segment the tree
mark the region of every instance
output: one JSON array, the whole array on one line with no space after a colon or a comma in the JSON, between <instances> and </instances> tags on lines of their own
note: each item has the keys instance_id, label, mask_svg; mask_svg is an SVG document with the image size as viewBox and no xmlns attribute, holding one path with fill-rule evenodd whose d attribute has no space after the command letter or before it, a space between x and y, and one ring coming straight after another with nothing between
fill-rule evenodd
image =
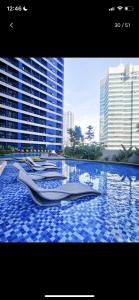
<instances>
[{"instance_id":1,"label":"tree","mask_svg":"<svg viewBox=\"0 0 139 300\"><path fill-rule=\"evenodd\" d=\"M74 129L71 128L67 130L68 133L70 137L70 141L73 147L75 147L76 143L75 133Z\"/></svg>"},{"instance_id":2,"label":"tree","mask_svg":"<svg viewBox=\"0 0 139 300\"><path fill-rule=\"evenodd\" d=\"M71 128L67 130L68 133L70 137L70 141L73 147L74 148L82 142L83 142L84 137L82 133L81 128L80 126L75 126L75 128L73 129Z\"/></svg>"},{"instance_id":3,"label":"tree","mask_svg":"<svg viewBox=\"0 0 139 300\"><path fill-rule=\"evenodd\" d=\"M135 149L134 153L138 156L139 156L139 148L135 147Z\"/></svg>"},{"instance_id":4,"label":"tree","mask_svg":"<svg viewBox=\"0 0 139 300\"><path fill-rule=\"evenodd\" d=\"M132 151L133 147L132 146L127 149L126 148L125 146L121 144L122 148L123 149L119 151L124 155L124 159L127 160L128 160L128 157L129 159L132 155L133 153L133 149Z\"/></svg>"},{"instance_id":5,"label":"tree","mask_svg":"<svg viewBox=\"0 0 139 300\"><path fill-rule=\"evenodd\" d=\"M84 139L84 137L82 133L81 127L79 126L75 126L75 130L74 128L75 132L75 135L77 142L78 145L81 141L82 143Z\"/></svg>"},{"instance_id":6,"label":"tree","mask_svg":"<svg viewBox=\"0 0 139 300\"><path fill-rule=\"evenodd\" d=\"M88 131L86 133L86 139L91 142L93 140L94 136L94 128L90 125L87 127Z\"/></svg>"},{"instance_id":7,"label":"tree","mask_svg":"<svg viewBox=\"0 0 139 300\"><path fill-rule=\"evenodd\" d=\"M127 149L126 148L125 146L121 144L122 148L120 151L121 152L117 155L119 156L114 155L113 158L114 159L117 161L121 161L128 162L128 158L130 158L132 156L133 152L132 148L134 148L132 146Z\"/></svg>"}]
</instances>

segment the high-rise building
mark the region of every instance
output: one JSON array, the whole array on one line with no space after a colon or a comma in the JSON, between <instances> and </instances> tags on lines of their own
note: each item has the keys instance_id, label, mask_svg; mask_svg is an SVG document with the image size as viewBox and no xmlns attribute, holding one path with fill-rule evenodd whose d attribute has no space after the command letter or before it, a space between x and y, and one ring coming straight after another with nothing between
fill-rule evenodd
<instances>
[{"instance_id":1,"label":"high-rise building","mask_svg":"<svg viewBox=\"0 0 139 300\"><path fill-rule=\"evenodd\" d=\"M64 112L64 127L63 134L64 146L71 146L70 138L68 133L67 130L74 127L74 114L70 111L66 111L68 112Z\"/></svg>"},{"instance_id":2,"label":"high-rise building","mask_svg":"<svg viewBox=\"0 0 139 300\"><path fill-rule=\"evenodd\" d=\"M109 68L106 77L101 81L100 86L100 141L106 145L108 149L120 149L122 144L126 146L126 147L135 146L139 147L139 134L137 131L136 126L139 121L139 65L125 65L121 64L120 66L114 67Z\"/></svg>"},{"instance_id":3,"label":"high-rise building","mask_svg":"<svg viewBox=\"0 0 139 300\"><path fill-rule=\"evenodd\" d=\"M13 147L19 149L25 148L24 147L37 149L44 148L42 149L60 150L62 149L63 141L63 98L64 76L64 58L47 58L41 57L31 58L23 57L4 57L0 59L0 145L2 149L7 149Z\"/></svg>"}]
</instances>

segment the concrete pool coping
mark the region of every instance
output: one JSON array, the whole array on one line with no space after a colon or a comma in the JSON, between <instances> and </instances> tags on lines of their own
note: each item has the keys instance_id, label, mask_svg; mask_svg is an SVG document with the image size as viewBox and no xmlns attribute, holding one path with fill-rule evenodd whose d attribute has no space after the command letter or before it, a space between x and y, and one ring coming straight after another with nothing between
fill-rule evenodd
<instances>
[{"instance_id":1,"label":"concrete pool coping","mask_svg":"<svg viewBox=\"0 0 139 300\"><path fill-rule=\"evenodd\" d=\"M111 164L126 165L132 166L139 167L139 164L134 163L122 162L109 161L97 160L81 159L76 158L72 158L62 157L64 158L56 157L48 157L50 158L46 158L46 160L62 160L60 161L65 160L75 160L79 161L92 162L102 163L109 164L109 163ZM5 158L0 157L0 160L3 161L10 161L14 160L14 157L10 158ZM23 158L22 156L21 158Z\"/></svg>"}]
</instances>

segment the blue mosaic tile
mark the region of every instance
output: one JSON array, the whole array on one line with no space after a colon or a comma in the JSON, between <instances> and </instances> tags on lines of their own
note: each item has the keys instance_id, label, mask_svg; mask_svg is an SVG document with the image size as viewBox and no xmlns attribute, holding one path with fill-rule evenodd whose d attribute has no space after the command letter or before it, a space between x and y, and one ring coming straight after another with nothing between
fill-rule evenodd
<instances>
[{"instance_id":1,"label":"blue mosaic tile","mask_svg":"<svg viewBox=\"0 0 139 300\"><path fill-rule=\"evenodd\" d=\"M130 166L99 163L94 163L78 161L72 161L54 161L60 169L59 171L68 177L66 180L53 180L49 181L43 180L37 181L38 186L46 188L53 188L66 183L67 181L74 182L81 182L92 186L101 192L100 196L95 198L91 196L85 197L75 202L70 202L62 201L60 205L46 208L37 206L32 200L27 188L17 180L17 172L13 167L13 162L9 161L0 179L0 242L72 242L104 242L139 242L139 168ZM29 172L29 167L23 163L22 166Z\"/></svg>"}]
</instances>

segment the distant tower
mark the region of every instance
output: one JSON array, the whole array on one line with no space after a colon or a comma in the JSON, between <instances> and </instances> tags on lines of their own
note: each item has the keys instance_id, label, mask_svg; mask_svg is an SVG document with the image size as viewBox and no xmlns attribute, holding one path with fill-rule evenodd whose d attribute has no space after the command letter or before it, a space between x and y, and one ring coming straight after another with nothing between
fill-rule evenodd
<instances>
[{"instance_id":1,"label":"distant tower","mask_svg":"<svg viewBox=\"0 0 139 300\"><path fill-rule=\"evenodd\" d=\"M66 111L68 112L64 112L64 122L63 135L64 147L69 146L71 146L69 134L68 134L67 130L74 127L74 114L70 111Z\"/></svg>"},{"instance_id":2,"label":"distant tower","mask_svg":"<svg viewBox=\"0 0 139 300\"><path fill-rule=\"evenodd\" d=\"M136 126L139 121L139 65L134 65L130 64L128 65L120 64L118 67L109 68L105 79L101 80L100 87L100 142L104 143L110 149L120 149L122 144L127 147L134 146L139 147L139 135L137 131Z\"/></svg>"}]
</instances>

